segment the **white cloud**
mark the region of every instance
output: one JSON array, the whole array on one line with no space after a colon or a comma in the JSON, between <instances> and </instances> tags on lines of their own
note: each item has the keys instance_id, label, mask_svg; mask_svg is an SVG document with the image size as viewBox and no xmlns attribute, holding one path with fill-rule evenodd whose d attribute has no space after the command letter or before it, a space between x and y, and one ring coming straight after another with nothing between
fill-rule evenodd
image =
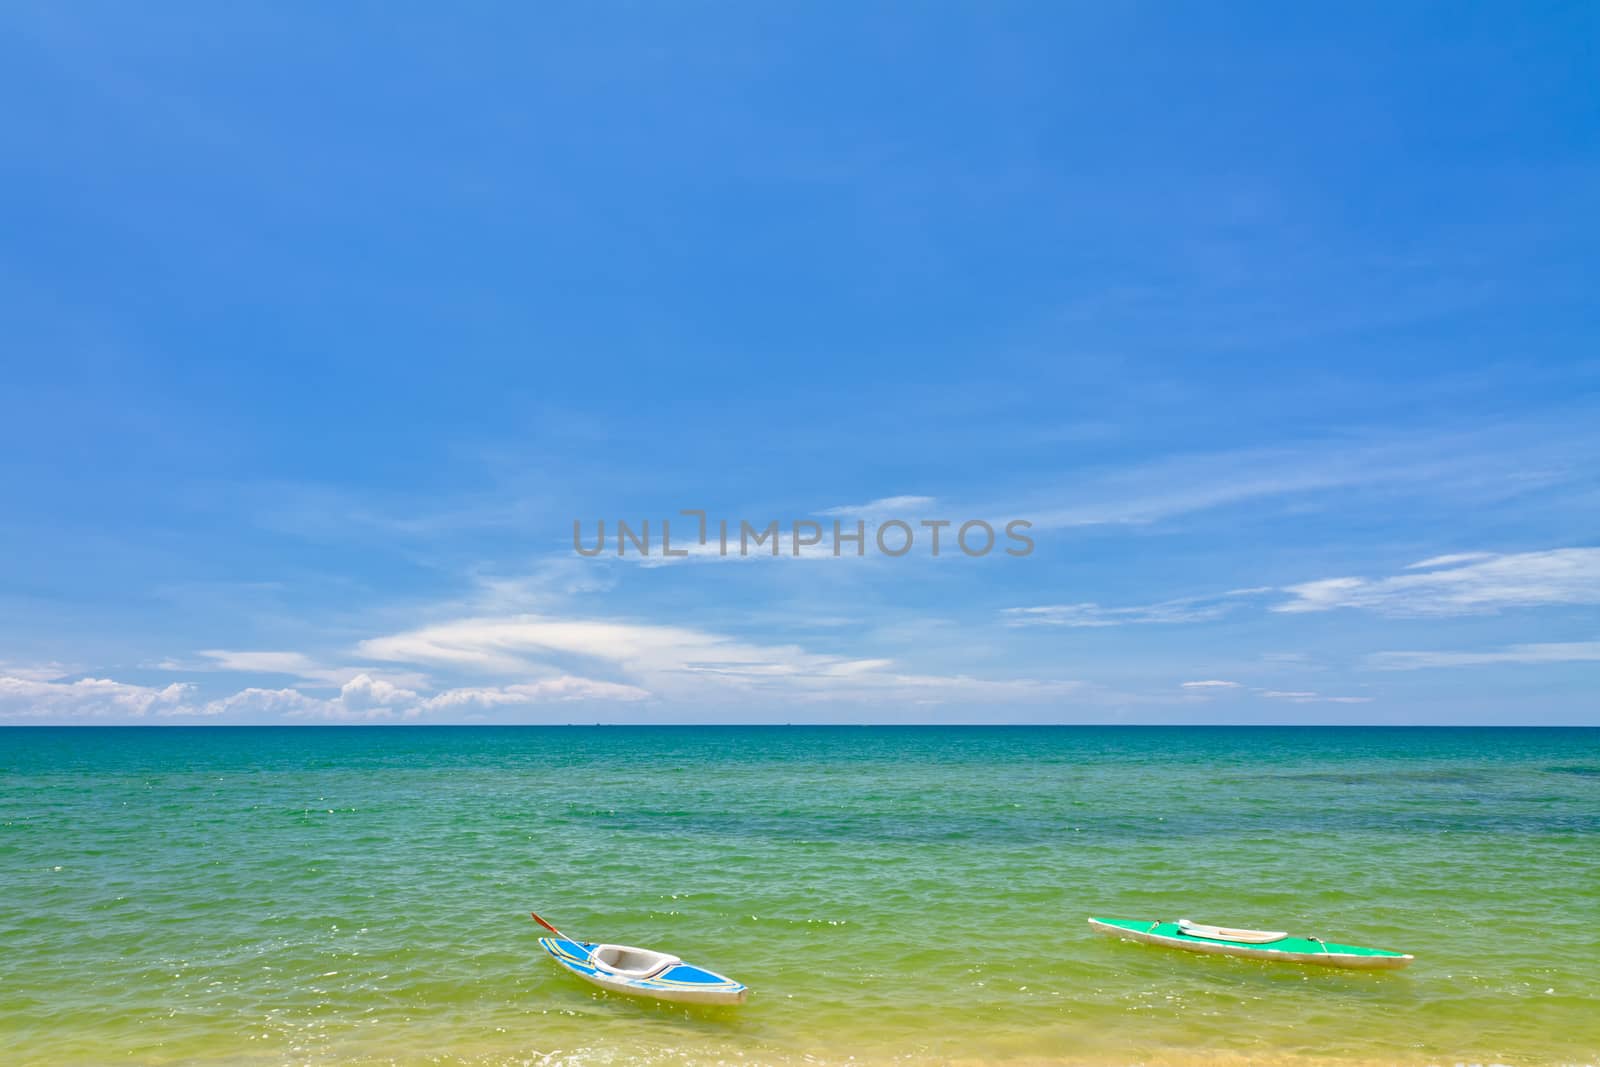
<instances>
[{"instance_id":1,"label":"white cloud","mask_svg":"<svg viewBox=\"0 0 1600 1067\"><path fill-rule=\"evenodd\" d=\"M1335 437L1294 447L1171 456L1144 464L1077 471L1069 487L1020 502L1022 506L988 509L1026 514L1042 530L1113 524L1142 524L1228 507L1314 500L1357 493L1389 495L1427 493L1480 502L1497 501L1587 475L1570 446L1570 429L1504 424L1447 433L1431 432ZM1577 431L1592 436L1587 425Z\"/></svg>"},{"instance_id":2,"label":"white cloud","mask_svg":"<svg viewBox=\"0 0 1600 1067\"><path fill-rule=\"evenodd\" d=\"M1188 681L1181 683L1181 688L1197 690L1237 689L1241 687L1240 683L1226 680L1199 680L1197 681Z\"/></svg>"},{"instance_id":3,"label":"white cloud","mask_svg":"<svg viewBox=\"0 0 1600 1067\"><path fill-rule=\"evenodd\" d=\"M1373 698L1360 696L1324 696L1316 692L1304 691L1292 691L1262 690L1259 695L1267 699L1282 700L1294 703L1322 703L1359 704L1372 702Z\"/></svg>"},{"instance_id":4,"label":"white cloud","mask_svg":"<svg viewBox=\"0 0 1600 1067\"><path fill-rule=\"evenodd\" d=\"M192 687L180 682L157 688L117 682L108 679L86 678L71 682L5 676L0 678L0 718L19 719L49 719L54 721L109 718L138 719L153 715L183 714L187 709L183 701L192 693Z\"/></svg>"},{"instance_id":5,"label":"white cloud","mask_svg":"<svg viewBox=\"0 0 1600 1067\"><path fill-rule=\"evenodd\" d=\"M1082 694L1090 688L1085 682L1023 678L1013 679L987 679L961 675L880 674L864 672L836 672L834 676L844 680L836 691L816 694L838 699L895 698L900 697L931 703L949 700L1040 700Z\"/></svg>"},{"instance_id":6,"label":"white cloud","mask_svg":"<svg viewBox=\"0 0 1600 1067\"><path fill-rule=\"evenodd\" d=\"M1464 553L1434 557L1408 566L1405 573L1383 578L1337 577L1291 585L1280 590L1294 597L1269 609L1281 613L1307 613L1354 607L1393 616L1426 616L1484 614L1515 607L1600 604L1600 548L1567 548L1518 554ZM1009 626L1104 627L1134 624L1172 624L1210 621L1225 616L1249 600L1276 591L1271 586L1234 589L1217 596L1184 598L1127 607L1106 607L1092 601L1001 609Z\"/></svg>"},{"instance_id":7,"label":"white cloud","mask_svg":"<svg viewBox=\"0 0 1600 1067\"><path fill-rule=\"evenodd\" d=\"M506 612L546 608L574 597L606 592L615 587L618 581L618 573L615 569L596 564L595 560L574 556L544 558L531 561L523 573L507 574L477 573L473 578L475 590L465 611L473 612Z\"/></svg>"},{"instance_id":8,"label":"white cloud","mask_svg":"<svg viewBox=\"0 0 1600 1067\"><path fill-rule=\"evenodd\" d=\"M197 713L211 717L257 717L270 716L293 717L314 717L331 702L313 697L294 689L269 689L250 687L228 696L207 702Z\"/></svg>"},{"instance_id":9,"label":"white cloud","mask_svg":"<svg viewBox=\"0 0 1600 1067\"><path fill-rule=\"evenodd\" d=\"M284 719L351 721L413 720L456 711L583 701L632 702L647 699L652 695L638 687L563 675L497 688L458 688L426 696L378 677L360 673L343 684L336 695L327 698L300 689L251 687L207 701L196 700L196 687L187 683L145 686L90 677L69 682L0 675L0 721L141 721L151 717L249 721Z\"/></svg>"},{"instance_id":10,"label":"white cloud","mask_svg":"<svg viewBox=\"0 0 1600 1067\"><path fill-rule=\"evenodd\" d=\"M376 722L418 720L447 713L583 701L634 701L646 699L651 695L641 689L571 676L562 676L497 688L457 688L426 696L362 674L343 685L336 697L323 698L290 688L272 689L250 688L211 702L191 712L213 717L252 718L278 718L356 722Z\"/></svg>"},{"instance_id":11,"label":"white cloud","mask_svg":"<svg viewBox=\"0 0 1600 1067\"><path fill-rule=\"evenodd\" d=\"M611 706L656 701L672 706L741 708L857 702L891 708L900 704L1044 702L1087 692L1083 683L1069 680L915 672L884 656L852 656L812 650L796 644L760 644L693 627L530 614L467 617L364 640L355 651L361 659L395 666L386 672L329 668L313 655L292 651L205 650L201 658L212 671L293 675L306 684L279 687L254 686L206 700L193 699L194 687L180 683L161 689L93 679L72 683L6 678L0 693L0 714L69 720L100 716L130 718L154 714L227 721L320 720L344 721L449 720L473 713L585 702ZM447 670L467 683L436 691L417 667ZM416 686L401 682L402 676L423 679Z\"/></svg>"},{"instance_id":12,"label":"white cloud","mask_svg":"<svg viewBox=\"0 0 1600 1067\"><path fill-rule=\"evenodd\" d=\"M360 676L379 678L398 686L424 687L429 684L426 675L414 672L404 672L364 666L330 667L302 653L290 651L262 651L213 649L198 652L207 662L186 667L170 661L161 665L170 669L179 669L260 674L282 674L323 685L339 687Z\"/></svg>"},{"instance_id":13,"label":"white cloud","mask_svg":"<svg viewBox=\"0 0 1600 1067\"><path fill-rule=\"evenodd\" d=\"M1043 530L1118 524L1138 525L1264 498L1340 488L1367 480L1372 474L1355 463L1289 453L1248 453L1181 457L1137 468L1116 470L1080 482L1071 490L1072 503L1052 504L1026 509L1037 528Z\"/></svg>"},{"instance_id":14,"label":"white cloud","mask_svg":"<svg viewBox=\"0 0 1600 1067\"><path fill-rule=\"evenodd\" d=\"M833 655L809 651L796 645L760 645L689 627L528 615L463 619L366 641L358 647L364 657L386 661L440 665L524 677L553 673L556 662L590 661L605 672L623 675L625 683L666 699L745 699L752 693L777 694L800 699L892 698L894 694L917 695L1040 697L1070 692L1078 683L1028 679L988 680L956 675L924 675L896 671L891 660Z\"/></svg>"},{"instance_id":15,"label":"white cloud","mask_svg":"<svg viewBox=\"0 0 1600 1067\"><path fill-rule=\"evenodd\" d=\"M936 503L936 498L927 496L902 495L876 499L863 504L844 505L820 510L814 514L825 516L856 517L875 519L899 518L908 521L920 518L919 512Z\"/></svg>"},{"instance_id":16,"label":"white cloud","mask_svg":"<svg viewBox=\"0 0 1600 1067\"><path fill-rule=\"evenodd\" d=\"M1419 570L1479 561L1494 558L1495 553L1481 552L1462 553L1442 555L1433 557L1407 565L1405 569L1410 570Z\"/></svg>"},{"instance_id":17,"label":"white cloud","mask_svg":"<svg viewBox=\"0 0 1600 1067\"><path fill-rule=\"evenodd\" d=\"M1352 607L1395 616L1423 616L1484 614L1509 608L1600 603L1600 548L1569 548L1556 550L1503 555L1462 554L1454 557L1440 557L1414 565L1431 569L1384 578L1344 577L1319 580L1286 588L1296 599L1272 608L1277 612L1300 613Z\"/></svg>"},{"instance_id":18,"label":"white cloud","mask_svg":"<svg viewBox=\"0 0 1600 1067\"><path fill-rule=\"evenodd\" d=\"M511 685L495 688L459 688L446 691L428 699L421 704L424 711L484 709L591 700L632 702L650 699L651 693L637 687L570 676L561 676L532 683Z\"/></svg>"},{"instance_id":19,"label":"white cloud","mask_svg":"<svg viewBox=\"0 0 1600 1067\"><path fill-rule=\"evenodd\" d=\"M1170 624L1209 621L1222 617L1236 608L1240 600L1269 590L1253 588L1231 591L1220 596L1175 599L1152 604L1126 607L1104 607L1094 602L1018 607L1002 609L1002 614L1011 626L1105 627L1136 624Z\"/></svg>"},{"instance_id":20,"label":"white cloud","mask_svg":"<svg viewBox=\"0 0 1600 1067\"><path fill-rule=\"evenodd\" d=\"M344 707L356 712L363 712L407 706L416 703L417 695L414 691L402 688L382 679L375 679L363 673L341 686L339 701Z\"/></svg>"},{"instance_id":21,"label":"white cloud","mask_svg":"<svg viewBox=\"0 0 1600 1067\"><path fill-rule=\"evenodd\" d=\"M795 646L758 646L688 627L571 619L534 615L464 619L361 642L360 652L374 659L413 663L459 665L512 674L539 674L543 662L555 657L577 657L599 661L637 676L665 680L703 668L721 668L724 673L821 674L852 661L842 657L811 654Z\"/></svg>"},{"instance_id":22,"label":"white cloud","mask_svg":"<svg viewBox=\"0 0 1600 1067\"><path fill-rule=\"evenodd\" d=\"M199 654L215 662L219 668L232 671L298 674L317 666L310 658L299 652L262 651L202 650Z\"/></svg>"},{"instance_id":23,"label":"white cloud","mask_svg":"<svg viewBox=\"0 0 1600 1067\"><path fill-rule=\"evenodd\" d=\"M1600 662L1600 642L1568 642L1564 643L1540 643L1512 645L1496 650L1476 652L1424 651L1393 651L1377 653L1367 659L1372 667L1382 670L1407 670L1502 664L1534 664Z\"/></svg>"},{"instance_id":24,"label":"white cloud","mask_svg":"<svg viewBox=\"0 0 1600 1067\"><path fill-rule=\"evenodd\" d=\"M1215 606L1197 609L1181 602L1122 608L1105 608L1092 601L1083 603L1006 608L1001 610L1010 626L1051 626L1081 628L1111 627L1128 624L1193 622L1216 618L1222 613Z\"/></svg>"},{"instance_id":25,"label":"white cloud","mask_svg":"<svg viewBox=\"0 0 1600 1067\"><path fill-rule=\"evenodd\" d=\"M379 722L419 718L424 710L416 693L366 675L360 675L343 685L337 697L330 699L319 699L291 690L281 690L264 694L269 707L273 696L283 699L282 714L291 718L360 722Z\"/></svg>"},{"instance_id":26,"label":"white cloud","mask_svg":"<svg viewBox=\"0 0 1600 1067\"><path fill-rule=\"evenodd\" d=\"M9 677L31 681L51 681L59 679L76 672L76 668L57 662L22 664L0 663L0 676Z\"/></svg>"}]
</instances>

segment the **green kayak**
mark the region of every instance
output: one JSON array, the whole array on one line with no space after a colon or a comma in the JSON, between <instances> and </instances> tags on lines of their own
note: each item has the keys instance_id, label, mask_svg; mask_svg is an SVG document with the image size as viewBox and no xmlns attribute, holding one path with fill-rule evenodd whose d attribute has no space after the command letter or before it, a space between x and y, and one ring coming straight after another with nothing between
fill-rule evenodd
<instances>
[{"instance_id":1,"label":"green kayak","mask_svg":"<svg viewBox=\"0 0 1600 1067\"><path fill-rule=\"evenodd\" d=\"M1292 937L1285 932L1250 930L1202 925L1183 920L1172 922L1091 918L1087 921L1097 933L1158 945L1195 951L1277 961L1360 969L1398 969L1408 966L1414 959L1412 955L1374 948L1337 944L1314 937Z\"/></svg>"}]
</instances>

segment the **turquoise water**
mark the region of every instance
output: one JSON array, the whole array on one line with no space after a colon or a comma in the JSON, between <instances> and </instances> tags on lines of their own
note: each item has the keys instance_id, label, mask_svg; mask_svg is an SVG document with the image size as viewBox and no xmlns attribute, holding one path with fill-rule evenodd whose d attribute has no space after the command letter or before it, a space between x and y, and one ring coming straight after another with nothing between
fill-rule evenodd
<instances>
[{"instance_id":1,"label":"turquoise water","mask_svg":"<svg viewBox=\"0 0 1600 1067\"><path fill-rule=\"evenodd\" d=\"M0 743L0 1059L22 1064L209 1064L1058 1063L1336 1062L1553 1064L1600 1062L1600 731L1229 728L472 728L3 729ZM753 997L739 1010L664 1007L594 991L539 955L530 907L576 936L661 947L746 981ZM1091 936L1089 914L1262 926L1416 953L1416 965L1398 974L1343 973L1173 952Z\"/></svg>"}]
</instances>

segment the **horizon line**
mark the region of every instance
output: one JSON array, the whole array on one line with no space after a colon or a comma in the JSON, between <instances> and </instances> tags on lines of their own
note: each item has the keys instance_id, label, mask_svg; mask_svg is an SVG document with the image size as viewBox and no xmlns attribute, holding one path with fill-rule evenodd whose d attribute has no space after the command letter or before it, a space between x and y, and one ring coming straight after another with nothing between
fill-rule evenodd
<instances>
[{"instance_id":1,"label":"horizon line","mask_svg":"<svg viewBox=\"0 0 1600 1067\"><path fill-rule=\"evenodd\" d=\"M631 722L503 723L481 722L308 722L224 723L137 722L115 723L0 723L0 729L318 729L457 729L504 728L550 729L640 728L651 729L789 729L845 729L868 728L924 729L1067 729L1078 728L1181 729L1240 728L1299 729L1600 729L1600 723L1374 723L1352 722L1152 722L1144 723L1110 722L1047 723L1011 722L982 723L978 722L833 722L681 722L647 723Z\"/></svg>"}]
</instances>

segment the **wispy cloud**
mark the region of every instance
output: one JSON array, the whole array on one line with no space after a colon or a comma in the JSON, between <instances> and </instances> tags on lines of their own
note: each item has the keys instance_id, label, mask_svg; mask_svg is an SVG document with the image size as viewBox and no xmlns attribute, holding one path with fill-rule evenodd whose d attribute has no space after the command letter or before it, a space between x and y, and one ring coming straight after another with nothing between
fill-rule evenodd
<instances>
[{"instance_id":1,"label":"wispy cloud","mask_svg":"<svg viewBox=\"0 0 1600 1067\"><path fill-rule=\"evenodd\" d=\"M1262 698L1302 704L1313 703L1360 704L1372 702L1373 698L1362 696L1327 696L1311 691L1293 691L1263 690L1258 693Z\"/></svg>"},{"instance_id":2,"label":"wispy cloud","mask_svg":"<svg viewBox=\"0 0 1600 1067\"><path fill-rule=\"evenodd\" d=\"M323 672L310 658L302 653L285 651L258 651L202 650L199 654L212 662L215 669L230 671L291 674L309 678L316 678Z\"/></svg>"},{"instance_id":3,"label":"wispy cloud","mask_svg":"<svg viewBox=\"0 0 1600 1067\"><path fill-rule=\"evenodd\" d=\"M1237 607L1241 601L1272 590L1262 588L1234 590L1215 596L1173 599L1152 604L1123 607L1107 607L1091 602L1006 608L1000 612L1009 626L1106 627L1136 624L1172 624L1210 621L1222 617Z\"/></svg>"},{"instance_id":4,"label":"wispy cloud","mask_svg":"<svg viewBox=\"0 0 1600 1067\"><path fill-rule=\"evenodd\" d=\"M1417 570L1456 565L1490 559L1494 558L1495 554L1487 552L1469 552L1467 553L1448 554L1433 557L1407 565L1406 570Z\"/></svg>"},{"instance_id":5,"label":"wispy cloud","mask_svg":"<svg viewBox=\"0 0 1600 1067\"><path fill-rule=\"evenodd\" d=\"M602 563L572 555L537 559L527 563L521 572L479 570L470 577L475 590L464 602L473 611L498 613L545 608L574 598L611 591L618 583L618 572Z\"/></svg>"},{"instance_id":6,"label":"wispy cloud","mask_svg":"<svg viewBox=\"0 0 1600 1067\"><path fill-rule=\"evenodd\" d=\"M1107 525L1136 525L1261 499L1340 488L1374 478L1380 468L1369 468L1327 452L1276 451L1182 456L1078 479L1069 493L1059 494L1054 501L1039 498L1025 511L1040 530Z\"/></svg>"},{"instance_id":7,"label":"wispy cloud","mask_svg":"<svg viewBox=\"0 0 1600 1067\"><path fill-rule=\"evenodd\" d=\"M374 676L395 685L420 687L429 684L426 676L416 672L399 672L367 666L328 666L303 653L292 651L262 651L214 649L198 652L204 662L186 665L170 662L164 666L177 669L262 674L281 674L328 686L342 686L359 676Z\"/></svg>"},{"instance_id":8,"label":"wispy cloud","mask_svg":"<svg viewBox=\"0 0 1600 1067\"><path fill-rule=\"evenodd\" d=\"M1350 434L1286 447L1174 455L1139 464L1077 471L1062 490L1035 493L991 511L1024 514L1041 530L1094 526L1146 524L1221 508L1331 499L1355 494L1420 494L1481 502L1501 500L1562 485L1579 486L1593 476L1574 456L1571 440L1592 440L1594 433L1584 420L1576 418L1541 427L1512 423L1466 429L1394 434Z\"/></svg>"},{"instance_id":9,"label":"wispy cloud","mask_svg":"<svg viewBox=\"0 0 1600 1067\"><path fill-rule=\"evenodd\" d=\"M1600 662L1600 641L1590 642L1543 643L1519 644L1488 651L1391 651L1376 653L1368 658L1368 665L1378 670L1409 670L1504 664L1534 664Z\"/></svg>"},{"instance_id":10,"label":"wispy cloud","mask_svg":"<svg viewBox=\"0 0 1600 1067\"><path fill-rule=\"evenodd\" d=\"M51 681L63 678L76 672L76 668L57 662L20 664L12 663L0 663L0 675L28 681Z\"/></svg>"},{"instance_id":11,"label":"wispy cloud","mask_svg":"<svg viewBox=\"0 0 1600 1067\"><path fill-rule=\"evenodd\" d=\"M1290 613L1314 612L1353 607L1393 616L1424 616L1486 614L1510 608L1562 605L1600 604L1600 548L1569 548L1555 550L1503 555L1471 553L1425 560L1408 568L1408 573L1382 578L1350 577L1329 578L1287 587L1294 600L1272 607L1274 611Z\"/></svg>"},{"instance_id":12,"label":"wispy cloud","mask_svg":"<svg viewBox=\"0 0 1600 1067\"><path fill-rule=\"evenodd\" d=\"M345 486L289 482L268 482L251 486L218 488L217 498L254 514L260 525L275 531L312 540L337 541L379 538L389 541L425 541L471 531L497 530L514 531L536 527L541 515L542 500L527 493L523 486L507 485L492 492L444 497L358 491Z\"/></svg>"},{"instance_id":13,"label":"wispy cloud","mask_svg":"<svg viewBox=\"0 0 1600 1067\"><path fill-rule=\"evenodd\" d=\"M937 502L936 498L928 496L902 495L876 499L863 504L843 505L820 510L814 513L821 516L877 519L900 518L908 521L922 517L922 513Z\"/></svg>"},{"instance_id":14,"label":"wispy cloud","mask_svg":"<svg viewBox=\"0 0 1600 1067\"><path fill-rule=\"evenodd\" d=\"M358 650L367 658L527 677L550 671L556 662L589 663L602 672L621 676L621 682L667 698L703 700L721 698L742 699L755 692L800 699L892 698L896 694L919 696L1038 698L1073 692L1080 683L1045 679L985 679L959 675L937 675L902 671L890 659L853 657L811 651L793 644L764 645L690 627L619 621L522 615L462 619L361 642Z\"/></svg>"},{"instance_id":15,"label":"wispy cloud","mask_svg":"<svg viewBox=\"0 0 1600 1067\"><path fill-rule=\"evenodd\" d=\"M1241 684L1237 682L1224 680L1198 680L1182 682L1180 688L1191 690L1229 690L1241 688Z\"/></svg>"}]
</instances>

